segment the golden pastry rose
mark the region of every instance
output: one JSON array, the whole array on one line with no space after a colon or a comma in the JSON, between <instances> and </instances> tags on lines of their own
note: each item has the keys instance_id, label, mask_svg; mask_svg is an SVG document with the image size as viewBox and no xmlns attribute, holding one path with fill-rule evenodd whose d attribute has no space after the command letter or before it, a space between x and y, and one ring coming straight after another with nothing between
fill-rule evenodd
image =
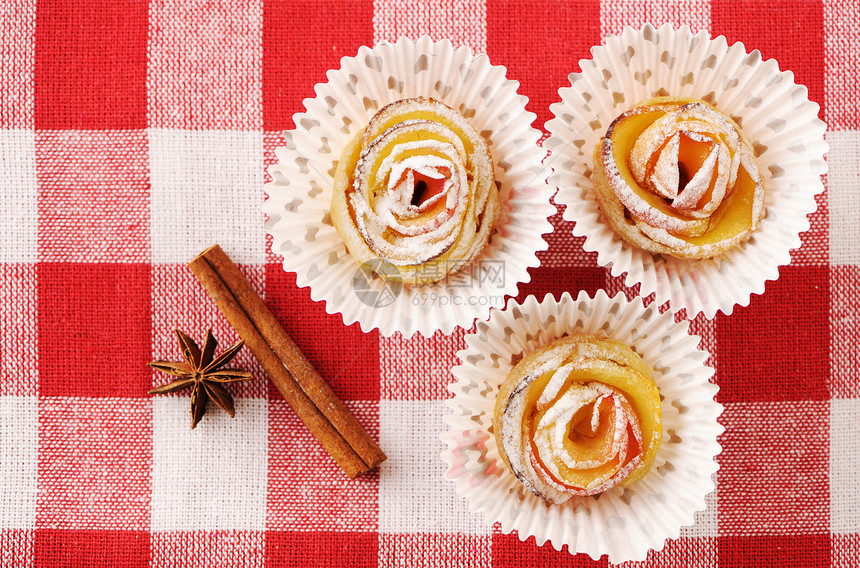
<instances>
[{"instance_id":1,"label":"golden pastry rose","mask_svg":"<svg viewBox=\"0 0 860 568\"><path fill-rule=\"evenodd\" d=\"M640 103L615 119L610 125L605 136L595 149L594 183L600 207L612 228L625 240L648 251L684 258L708 258L723 253L746 239L756 228L764 212L764 186L751 143L732 119L704 101L690 98L658 97Z\"/></svg>"},{"instance_id":2,"label":"golden pastry rose","mask_svg":"<svg viewBox=\"0 0 860 568\"><path fill-rule=\"evenodd\" d=\"M331 211L333 224L343 238L351 254L360 264L375 259L381 259L395 266L398 270L379 274L387 278L398 278L409 285L437 281L467 265L485 246L499 212L499 196L495 184L492 159L486 142L458 112L433 99L418 98L401 100L384 107L371 120L366 128L345 149L336 169Z\"/></svg>"},{"instance_id":3,"label":"golden pastry rose","mask_svg":"<svg viewBox=\"0 0 860 568\"><path fill-rule=\"evenodd\" d=\"M561 503L572 497L598 494L620 484L628 484L642 477L653 462L662 438L662 416L659 393L648 367L637 354L625 345L616 341L588 335L572 335L556 341L524 357L511 371L501 386L494 412L494 433L502 458L525 487L549 503Z\"/></svg>"}]
</instances>

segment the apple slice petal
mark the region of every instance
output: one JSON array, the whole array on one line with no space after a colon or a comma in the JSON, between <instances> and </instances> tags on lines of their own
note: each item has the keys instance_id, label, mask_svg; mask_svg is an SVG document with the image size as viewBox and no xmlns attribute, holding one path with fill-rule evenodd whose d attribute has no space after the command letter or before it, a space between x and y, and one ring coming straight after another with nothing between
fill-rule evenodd
<instances>
[{"instance_id":1,"label":"apple slice petal","mask_svg":"<svg viewBox=\"0 0 860 568\"><path fill-rule=\"evenodd\" d=\"M595 168L593 179L599 205L608 223L622 239L651 252L685 258L708 258L720 254L746 240L758 224L764 213L764 187L751 144L733 120L710 105L697 99L673 97L656 97L639 104L619 116L611 123L604 138L595 148Z\"/></svg>"}]
</instances>

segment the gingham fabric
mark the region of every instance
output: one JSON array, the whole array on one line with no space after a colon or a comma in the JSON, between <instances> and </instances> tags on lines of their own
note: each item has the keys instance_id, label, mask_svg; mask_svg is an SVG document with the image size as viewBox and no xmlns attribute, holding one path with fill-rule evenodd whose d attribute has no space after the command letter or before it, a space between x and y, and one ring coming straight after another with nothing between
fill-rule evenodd
<instances>
[{"instance_id":1,"label":"gingham fabric","mask_svg":"<svg viewBox=\"0 0 860 568\"><path fill-rule=\"evenodd\" d=\"M747 307L692 325L713 357L725 425L716 490L694 525L638 566L858 566L860 562L860 350L860 74L860 5L854 0L792 2L697 0L675 2L515 0L317 2L310 0L6 0L0 4L0 509L0 565L7 567L379 566L431 567L603 566L608 563L519 540L471 513L444 476L439 435L457 350L464 347L463 330L430 338L379 337L326 313L268 251L261 208L266 165L314 85L361 45L426 33L485 53L518 81L541 128L568 75L605 35L648 22L686 24L758 49L806 85L829 127L828 186L792 263ZM257 378L232 389L238 403L235 420L213 406L195 431L189 430L189 392L151 398L145 391L168 380L144 366L152 358L177 359L174 326L200 339L210 324L224 347L237 338L184 264L215 241L238 262L295 339L390 457L377 471L350 482L313 440L246 350L236 360ZM557 214L549 247L521 294L627 289L588 255Z\"/></svg>"}]
</instances>

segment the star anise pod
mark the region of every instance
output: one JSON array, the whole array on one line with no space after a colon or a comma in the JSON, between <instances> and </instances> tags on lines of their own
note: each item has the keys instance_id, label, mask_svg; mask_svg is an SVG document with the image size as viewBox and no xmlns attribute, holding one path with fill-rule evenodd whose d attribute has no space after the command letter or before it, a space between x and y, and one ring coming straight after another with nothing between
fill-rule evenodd
<instances>
[{"instance_id":1,"label":"star anise pod","mask_svg":"<svg viewBox=\"0 0 860 568\"><path fill-rule=\"evenodd\" d=\"M195 428L205 412L207 403L210 398L227 412L230 417L234 417L235 413L233 398L222 384L247 380L253 377L252 373L243 370L222 368L237 354L245 342L241 340L232 345L216 358L213 356L218 343L209 329L207 334L202 351L194 341L182 331L176 329L175 333L180 345L185 362L152 361L147 365L177 378L171 382L150 390L148 394L163 394L177 391L189 387L193 388L191 398L191 429Z\"/></svg>"}]
</instances>

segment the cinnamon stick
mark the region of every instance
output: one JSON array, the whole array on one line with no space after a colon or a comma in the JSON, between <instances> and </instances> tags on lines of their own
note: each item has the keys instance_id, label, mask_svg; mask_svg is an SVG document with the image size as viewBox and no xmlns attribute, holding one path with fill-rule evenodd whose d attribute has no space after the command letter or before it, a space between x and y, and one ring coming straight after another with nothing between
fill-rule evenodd
<instances>
[{"instance_id":1,"label":"cinnamon stick","mask_svg":"<svg viewBox=\"0 0 860 568\"><path fill-rule=\"evenodd\" d=\"M262 366L292 408L349 477L354 478L377 466L386 456L355 419L301 352L238 268L217 244L202 253L188 265Z\"/></svg>"}]
</instances>

